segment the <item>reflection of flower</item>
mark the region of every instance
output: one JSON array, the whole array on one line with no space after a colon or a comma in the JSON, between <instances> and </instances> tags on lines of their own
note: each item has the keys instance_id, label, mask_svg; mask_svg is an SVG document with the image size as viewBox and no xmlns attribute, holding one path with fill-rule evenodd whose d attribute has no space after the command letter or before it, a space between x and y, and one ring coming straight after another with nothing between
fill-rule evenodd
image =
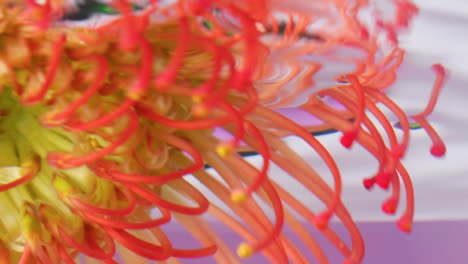
<instances>
[{"instance_id":1,"label":"reflection of flower","mask_svg":"<svg viewBox=\"0 0 468 264\"><path fill-rule=\"evenodd\" d=\"M382 205L385 213L394 213L399 202L400 179L407 193L406 210L398 222L400 229L410 231L413 212L413 195L411 181L400 161L406 150L409 137L409 121L401 109L382 92L394 82L404 54L397 44L397 31L407 27L408 21L417 9L405 0L395 1L397 20L380 20L367 26L358 21L357 14L368 6L356 1L354 6L346 2L306 5L299 1L259 1L183 0L161 7L156 2L134 14L126 0L115 1L114 7L123 14L111 22L96 28L64 27L58 19L62 15L61 1L46 1L41 5L31 0L22 5L15 1L2 1L0 27L1 46L0 99L1 121L1 153L0 218L2 263L28 263L29 258L38 263L73 263L78 253L111 264L117 245L124 260L139 257L156 260L214 255L220 263L239 263L232 253L198 215L209 212L249 241L240 245L238 255L245 257L260 251L274 263L307 262L297 248L281 233L284 223L292 228L321 263L327 263L323 250L307 232L299 216L321 232L346 258L348 263L359 263L363 256L363 243L358 230L340 200L341 175L331 155L310 132L332 128L344 132L340 143L349 148L356 141L375 156L380 165L376 175L363 181L367 189L376 184L385 189L392 187L392 196ZM326 204L324 212L315 213L267 175L273 162ZM334 180L333 189L291 148L280 139L286 135L295 135L303 139L327 163ZM170 221L173 216L205 246L198 249L180 249L173 245L160 227ZM413 118L425 129L434 141L432 153L437 156L444 155L444 145L425 119L432 111L444 78L444 68L435 65L438 76L430 103L426 110ZM319 126L304 128L273 109L290 105L306 95L306 100L299 108L324 121ZM313 90L320 82L313 78L330 62L351 65L350 71L336 78L337 84ZM232 210L236 217L212 203L184 177L191 174ZM334 214L339 218L351 233L351 249L326 224ZM246 146L262 155L263 164L258 170L236 153ZM378 103L389 109L398 117L404 133L402 140L398 141L392 126L379 107ZM370 115L376 117L388 138L388 144L370 119ZM229 133L229 138L219 139L213 135L215 127ZM222 178L215 177L202 168L207 164L218 172ZM358 55L339 54L340 48L348 48ZM275 217L267 218L264 205L269 205Z\"/></svg>"}]
</instances>

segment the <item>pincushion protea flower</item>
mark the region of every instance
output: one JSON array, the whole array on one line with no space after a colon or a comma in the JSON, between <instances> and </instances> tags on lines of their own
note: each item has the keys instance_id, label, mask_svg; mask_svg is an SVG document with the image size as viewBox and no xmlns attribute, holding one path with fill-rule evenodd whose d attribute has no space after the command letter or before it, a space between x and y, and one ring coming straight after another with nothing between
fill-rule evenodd
<instances>
[{"instance_id":1,"label":"pincushion protea flower","mask_svg":"<svg viewBox=\"0 0 468 264\"><path fill-rule=\"evenodd\" d=\"M396 70L403 60L404 51L398 47L397 33L406 27L418 8L406 0L390 1L397 11L388 19L382 19L374 5L366 1L270 1L182 0L169 3L149 2L135 13L127 0L114 0L109 7L121 14L109 22L89 28L72 25L60 19L68 12L77 11L66 1L1 1L0 36L1 85L0 104L1 116L0 263L74 263L78 255L112 264L117 253L128 262L154 260L177 264L179 259L213 255L219 263L241 263L199 215L210 213L245 238L236 251L242 258L261 251L272 263L309 263L306 258L281 231L287 224L301 239L319 263L329 263L320 246L307 231L306 224L318 229L343 255L346 263L361 263L365 247L358 229L340 199L342 175L330 154L311 133L332 128L343 132L341 143L348 148L356 142L369 151L380 163L376 174L364 180L366 189L376 185L393 191L382 207L387 214L395 213L400 197L400 181L406 190L406 209L398 222L400 229L410 232L414 206L411 180L400 160L408 147L410 119L384 92L397 78ZM314 212L269 176L270 164L275 164L319 198L327 206L323 212ZM303 139L327 164L335 183L331 186L281 138L292 134ZM445 151L444 144L426 120L433 109L445 76L443 66L434 65L437 78L428 108L411 118L426 130L434 143L430 153L440 157ZM194 249L182 249L172 243L161 228L175 217L204 246ZM305 98L299 108L324 121L320 125L305 128L274 109L297 103L298 98ZM333 65L352 65L349 70L336 74L336 84L321 85L314 76ZM191 174L232 210L228 212L210 201L186 179ZM326 225L334 214L346 226L351 236L351 246ZM390 109L399 119L404 134L400 141L380 106ZM237 153L246 148L257 151L264 163L257 169ZM364 23L358 16L362 10L372 10L373 23ZM213 176L203 168L207 165L216 170L221 177ZM216 137L215 129L230 134L227 138ZM385 131L377 130L377 122Z\"/></svg>"}]
</instances>

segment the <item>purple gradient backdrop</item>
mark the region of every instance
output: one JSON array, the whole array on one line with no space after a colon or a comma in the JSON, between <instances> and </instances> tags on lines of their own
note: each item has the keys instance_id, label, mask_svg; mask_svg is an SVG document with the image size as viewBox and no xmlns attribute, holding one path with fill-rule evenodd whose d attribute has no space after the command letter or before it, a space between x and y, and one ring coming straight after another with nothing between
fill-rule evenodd
<instances>
[{"instance_id":1,"label":"purple gradient backdrop","mask_svg":"<svg viewBox=\"0 0 468 264\"><path fill-rule=\"evenodd\" d=\"M414 224L412 233L408 235L397 230L395 223L385 222L358 223L366 243L366 255L363 264L468 264L468 221L441 221L439 222L418 222ZM199 245L183 229L176 225L170 224L164 228L170 236L175 246L181 248L193 248ZM215 222L212 226L228 245L231 248L235 249L242 239L222 225ZM317 236L330 259L330 264L339 264L344 259L316 232L312 231L312 234ZM181 260L185 264L216 264L212 257L193 260ZM271 263L261 256L254 256L242 262L246 264L266 264ZM340 236L347 237L345 229L339 223L332 223L331 226ZM300 244L296 237L289 229L284 233L293 240ZM304 246L303 253L308 251Z\"/></svg>"}]
</instances>

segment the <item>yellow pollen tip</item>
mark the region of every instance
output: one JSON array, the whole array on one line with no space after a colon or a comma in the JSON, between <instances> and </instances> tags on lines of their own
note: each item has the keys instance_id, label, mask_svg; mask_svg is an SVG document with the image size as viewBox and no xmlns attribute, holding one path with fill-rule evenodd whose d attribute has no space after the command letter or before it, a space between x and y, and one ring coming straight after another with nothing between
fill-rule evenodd
<instances>
[{"instance_id":1,"label":"yellow pollen tip","mask_svg":"<svg viewBox=\"0 0 468 264\"><path fill-rule=\"evenodd\" d=\"M247 198L247 194L243 191L233 191L231 194L231 199L234 203L239 204L245 202Z\"/></svg>"},{"instance_id":2,"label":"yellow pollen tip","mask_svg":"<svg viewBox=\"0 0 468 264\"><path fill-rule=\"evenodd\" d=\"M52 183L55 188L61 195L65 195L66 196L70 194L74 191L74 187L67 181L64 178L60 177L54 177L53 181Z\"/></svg>"},{"instance_id":3,"label":"yellow pollen tip","mask_svg":"<svg viewBox=\"0 0 468 264\"><path fill-rule=\"evenodd\" d=\"M238 246L237 251L237 253L239 257L243 258L247 258L251 256L252 256L253 252L253 248L247 244L246 243L242 243Z\"/></svg>"},{"instance_id":4,"label":"yellow pollen tip","mask_svg":"<svg viewBox=\"0 0 468 264\"><path fill-rule=\"evenodd\" d=\"M139 101L141 98L143 94L141 91L131 91L127 93L127 98L128 98L135 101Z\"/></svg>"},{"instance_id":5,"label":"yellow pollen tip","mask_svg":"<svg viewBox=\"0 0 468 264\"><path fill-rule=\"evenodd\" d=\"M196 103L198 104L202 102L202 96L197 95L193 95L195 96L192 96L192 102Z\"/></svg>"},{"instance_id":6,"label":"yellow pollen tip","mask_svg":"<svg viewBox=\"0 0 468 264\"><path fill-rule=\"evenodd\" d=\"M224 158L231 154L233 150L233 148L231 144L221 144L216 147L216 153L220 156Z\"/></svg>"},{"instance_id":7,"label":"yellow pollen tip","mask_svg":"<svg viewBox=\"0 0 468 264\"><path fill-rule=\"evenodd\" d=\"M201 118L206 117L208 115L208 111L206 107L205 107L200 104L198 104L192 108L192 113L194 117Z\"/></svg>"},{"instance_id":8,"label":"yellow pollen tip","mask_svg":"<svg viewBox=\"0 0 468 264\"><path fill-rule=\"evenodd\" d=\"M102 148L102 145L97 141L98 140L94 138L90 138L89 141L89 142L91 146L94 150L101 148Z\"/></svg>"}]
</instances>

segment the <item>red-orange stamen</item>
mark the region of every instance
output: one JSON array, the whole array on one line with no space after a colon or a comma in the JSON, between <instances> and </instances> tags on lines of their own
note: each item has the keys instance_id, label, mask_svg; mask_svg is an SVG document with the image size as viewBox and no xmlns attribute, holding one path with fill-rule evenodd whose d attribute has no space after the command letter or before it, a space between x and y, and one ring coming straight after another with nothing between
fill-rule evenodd
<instances>
[{"instance_id":1,"label":"red-orange stamen","mask_svg":"<svg viewBox=\"0 0 468 264\"><path fill-rule=\"evenodd\" d=\"M301 137L305 141L313 148L315 149L320 156L325 162L329 168L332 174L334 181L335 189L332 201L330 203L327 210L323 212L323 217L332 216L331 212L332 213L340 202L340 198L342 189L341 175L337 166L333 158L326 148L314 137L304 128L284 117L270 110L265 108L261 108L261 110L258 110L260 115L263 116L276 123L280 126L291 131L296 135ZM324 220L325 218L320 219Z\"/></svg>"},{"instance_id":2,"label":"red-orange stamen","mask_svg":"<svg viewBox=\"0 0 468 264\"><path fill-rule=\"evenodd\" d=\"M139 34L135 20L138 19L132 12L132 8L129 1L123 0L116 0L118 1L113 1L115 8L119 10L122 14L124 23L123 22L124 28L121 35L120 42L120 47L124 50L130 50L135 47L138 42L139 38Z\"/></svg>"},{"instance_id":3,"label":"red-orange stamen","mask_svg":"<svg viewBox=\"0 0 468 264\"><path fill-rule=\"evenodd\" d=\"M244 123L246 127L251 134L257 144L258 144L259 152L263 159L263 164L260 171L258 175L255 179L243 192L246 196L250 195L254 192L267 180L268 175L267 175L270 164L270 151L265 139L262 134L257 127L255 127L251 122L245 121Z\"/></svg>"},{"instance_id":4,"label":"red-orange stamen","mask_svg":"<svg viewBox=\"0 0 468 264\"><path fill-rule=\"evenodd\" d=\"M382 208L385 213L389 214L393 214L395 213L399 203L400 199L400 180L398 176L398 172L394 172L394 175L392 175L391 183L392 185L392 193L390 197L382 204Z\"/></svg>"},{"instance_id":5,"label":"red-orange stamen","mask_svg":"<svg viewBox=\"0 0 468 264\"><path fill-rule=\"evenodd\" d=\"M155 78L154 83L155 88L159 90L166 90L169 86L174 80L178 71L182 64L184 56L190 42L190 38L188 20L186 17L181 17L179 20L180 27L181 33L180 31L178 43L171 58L164 71L162 72Z\"/></svg>"},{"instance_id":6,"label":"red-orange stamen","mask_svg":"<svg viewBox=\"0 0 468 264\"><path fill-rule=\"evenodd\" d=\"M113 180L122 181L122 182L139 183L156 184L161 185L170 181L175 180L184 176L192 173L203 168L204 164L203 158L201 154L194 146L183 139L179 138L168 133L167 134L161 131L159 136L163 138L166 142L178 148L191 156L194 160L194 164L186 168L173 172L162 174L155 175L133 174L129 174L123 173L119 171L110 169L107 173L108 174L103 177L107 177Z\"/></svg>"},{"instance_id":7,"label":"red-orange stamen","mask_svg":"<svg viewBox=\"0 0 468 264\"><path fill-rule=\"evenodd\" d=\"M161 211L162 216L156 219L152 219L148 221L137 223L130 222L123 220L119 220L101 217L94 214L90 212L85 211L81 212L85 218L91 221L100 225L113 228L124 229L149 229L160 226L167 223L171 220L171 215L169 211L165 209L157 208Z\"/></svg>"},{"instance_id":8,"label":"red-orange stamen","mask_svg":"<svg viewBox=\"0 0 468 264\"><path fill-rule=\"evenodd\" d=\"M218 247L215 245L197 249L173 249L172 251L172 255L173 257L186 258L199 258L208 256L212 255L217 252Z\"/></svg>"},{"instance_id":9,"label":"red-orange stamen","mask_svg":"<svg viewBox=\"0 0 468 264\"><path fill-rule=\"evenodd\" d=\"M403 182L405 187L406 197L406 208L402 216L397 223L397 224L401 231L408 232L411 230L411 226L414 213L414 192L412 182L410 177L404 166L400 163L397 164L397 169L400 176Z\"/></svg>"},{"instance_id":10,"label":"red-orange stamen","mask_svg":"<svg viewBox=\"0 0 468 264\"><path fill-rule=\"evenodd\" d=\"M434 109L441 90L446 80L446 75L447 75L444 67L440 64L435 64L430 68L437 73L437 78L435 82L431 93L430 100L424 111L417 115L416 116L426 117L432 113Z\"/></svg>"},{"instance_id":11,"label":"red-orange stamen","mask_svg":"<svg viewBox=\"0 0 468 264\"><path fill-rule=\"evenodd\" d=\"M345 148L350 148L352 144L355 140L360 130L361 124L365 115L365 96L364 89L355 75L350 74L339 77L337 80L342 81L348 80L353 88L354 88L357 99L357 106L356 104L357 109L354 122L353 128L348 131L343 132L343 135L340 141Z\"/></svg>"},{"instance_id":12,"label":"red-orange stamen","mask_svg":"<svg viewBox=\"0 0 468 264\"><path fill-rule=\"evenodd\" d=\"M53 115L51 118L55 121L62 119L67 119L67 117L74 113L80 106L84 104L101 88L105 81L109 70L109 66L106 58L99 55L97 55L92 58L97 64L95 77L92 83L85 92L81 94L80 98L70 104L66 109L59 113Z\"/></svg>"},{"instance_id":13,"label":"red-orange stamen","mask_svg":"<svg viewBox=\"0 0 468 264\"><path fill-rule=\"evenodd\" d=\"M37 26L39 30L43 31L47 29L53 19L53 15L52 9L51 0L47 0L42 4L37 3L37 1L33 0L26 0L29 10L26 10L26 14L28 14L33 13L37 9L40 17L39 21L36 22L36 26Z\"/></svg>"},{"instance_id":14,"label":"red-orange stamen","mask_svg":"<svg viewBox=\"0 0 468 264\"><path fill-rule=\"evenodd\" d=\"M114 141L108 146L92 153L84 156L78 157L69 157L68 158L69 154L64 155L63 153L55 153L53 152L49 153L47 158L50 164L54 165L58 168L71 168L80 166L91 162L99 159L111 153L120 146L127 142L128 140L134 133L138 127L139 123L138 118L134 111L129 111L129 119L130 119L127 130L121 133L120 137Z\"/></svg>"},{"instance_id":15,"label":"red-orange stamen","mask_svg":"<svg viewBox=\"0 0 468 264\"><path fill-rule=\"evenodd\" d=\"M88 245L85 243L81 244L76 241L75 239L70 236L61 228L59 228L59 233L61 240L67 244L69 246L75 248L80 252L94 258L101 260L109 259L112 258L115 252L115 247L113 241L111 244L113 245L107 245L108 247L108 251L110 252L106 252L102 249L98 247L99 248L92 248ZM86 231L91 233L91 230Z\"/></svg>"},{"instance_id":16,"label":"red-orange stamen","mask_svg":"<svg viewBox=\"0 0 468 264\"><path fill-rule=\"evenodd\" d=\"M57 243L56 247L57 247L59 255L61 259L61 260L65 261L66 264L76 264L76 262L74 260L66 250L61 245ZM48 263L53 263L51 262L45 262Z\"/></svg>"},{"instance_id":17,"label":"red-orange stamen","mask_svg":"<svg viewBox=\"0 0 468 264\"><path fill-rule=\"evenodd\" d=\"M387 107L391 111L397 116L403 132L403 137L399 146L395 151L394 156L400 155L400 159L404 154L408 146L409 140L410 127L408 119L406 115L401 108L388 98L385 94L380 91L369 89L368 93L379 101Z\"/></svg>"},{"instance_id":18,"label":"red-orange stamen","mask_svg":"<svg viewBox=\"0 0 468 264\"><path fill-rule=\"evenodd\" d=\"M33 156L28 160L27 160L25 164L22 164L21 170L23 170L21 173L21 177L17 179L6 184L0 185L0 192L3 192L11 189L15 187L28 182L32 180L40 170L41 168L40 169L41 164L38 156Z\"/></svg>"},{"instance_id":19,"label":"red-orange stamen","mask_svg":"<svg viewBox=\"0 0 468 264\"><path fill-rule=\"evenodd\" d=\"M139 75L139 77L134 85L129 88L127 92L127 96L133 100L137 100L141 98L145 93L148 90L150 81L152 74L154 58L153 50L148 42L144 37L140 37L140 44L142 52L142 60Z\"/></svg>"},{"instance_id":20,"label":"red-orange stamen","mask_svg":"<svg viewBox=\"0 0 468 264\"><path fill-rule=\"evenodd\" d=\"M446 148L444 143L442 139L432 127L426 119L426 117L432 113L436 104L439 95L444 83L446 79L446 72L443 66L439 64L436 64L431 67L437 73L437 78L434 84L429 102L425 109L421 113L411 117L423 127L431 139L433 143L430 151L433 156L440 157L445 154Z\"/></svg>"},{"instance_id":21,"label":"red-orange stamen","mask_svg":"<svg viewBox=\"0 0 468 264\"><path fill-rule=\"evenodd\" d=\"M177 204L168 201L163 199L159 196L145 187L139 186L132 183L128 183L127 186L134 192L140 196L144 199L160 207L166 208L166 209L177 212L189 215L199 215L205 213L209 206L209 201L197 190L193 187L188 191L191 191L191 197L194 198L197 205L196 207L190 207ZM187 184L185 189L191 188Z\"/></svg>"},{"instance_id":22,"label":"red-orange stamen","mask_svg":"<svg viewBox=\"0 0 468 264\"><path fill-rule=\"evenodd\" d=\"M49 63L49 68L45 77L44 82L39 90L35 94L28 96L22 100L24 104L28 104L37 102L42 100L49 88L52 83L57 72L58 67L60 62L62 58L63 49L64 43L65 45L66 38L65 34L62 34L57 41L54 42L52 50L52 54Z\"/></svg>"},{"instance_id":23,"label":"red-orange stamen","mask_svg":"<svg viewBox=\"0 0 468 264\"><path fill-rule=\"evenodd\" d=\"M90 204L88 204L78 199L71 197L70 200L73 205L80 210L87 212L92 212L98 214L106 215L111 216L122 216L130 214L135 208L136 206L136 199L134 195L128 190L126 189L121 190L126 198L127 204L128 205L124 208L118 209L109 209L97 207Z\"/></svg>"},{"instance_id":24,"label":"red-orange stamen","mask_svg":"<svg viewBox=\"0 0 468 264\"><path fill-rule=\"evenodd\" d=\"M111 228L104 228L111 237L124 246L139 255L147 258L153 260L164 260L168 258L172 250L172 245L163 244L162 246L158 246L152 243L147 242L136 237L128 233L123 230Z\"/></svg>"},{"instance_id":25,"label":"red-orange stamen","mask_svg":"<svg viewBox=\"0 0 468 264\"><path fill-rule=\"evenodd\" d=\"M269 180L264 180L263 184L262 186L268 196L272 205L275 215L276 220L272 230L271 229L270 233L261 240L256 242L251 248L252 252L257 252L267 247L280 236L284 223L284 212L282 202L277 192Z\"/></svg>"},{"instance_id":26,"label":"red-orange stamen","mask_svg":"<svg viewBox=\"0 0 468 264\"><path fill-rule=\"evenodd\" d=\"M19 264L25 264L29 263L29 261L31 257L31 249L29 245L27 244L26 243L24 250L18 263Z\"/></svg>"},{"instance_id":27,"label":"red-orange stamen","mask_svg":"<svg viewBox=\"0 0 468 264\"><path fill-rule=\"evenodd\" d=\"M65 128L72 131L81 131L88 130L100 127L107 125L114 120L128 112L130 108L137 102L132 99L127 99L122 102L119 106L106 115L100 117L92 121L86 122L75 122L66 124Z\"/></svg>"},{"instance_id":28,"label":"red-orange stamen","mask_svg":"<svg viewBox=\"0 0 468 264\"><path fill-rule=\"evenodd\" d=\"M431 147L430 152L433 156L440 157L444 156L446 151L446 147L445 144L442 139L435 130L425 118L421 116L413 116L413 118L426 132L429 136L432 142L433 143Z\"/></svg>"}]
</instances>

